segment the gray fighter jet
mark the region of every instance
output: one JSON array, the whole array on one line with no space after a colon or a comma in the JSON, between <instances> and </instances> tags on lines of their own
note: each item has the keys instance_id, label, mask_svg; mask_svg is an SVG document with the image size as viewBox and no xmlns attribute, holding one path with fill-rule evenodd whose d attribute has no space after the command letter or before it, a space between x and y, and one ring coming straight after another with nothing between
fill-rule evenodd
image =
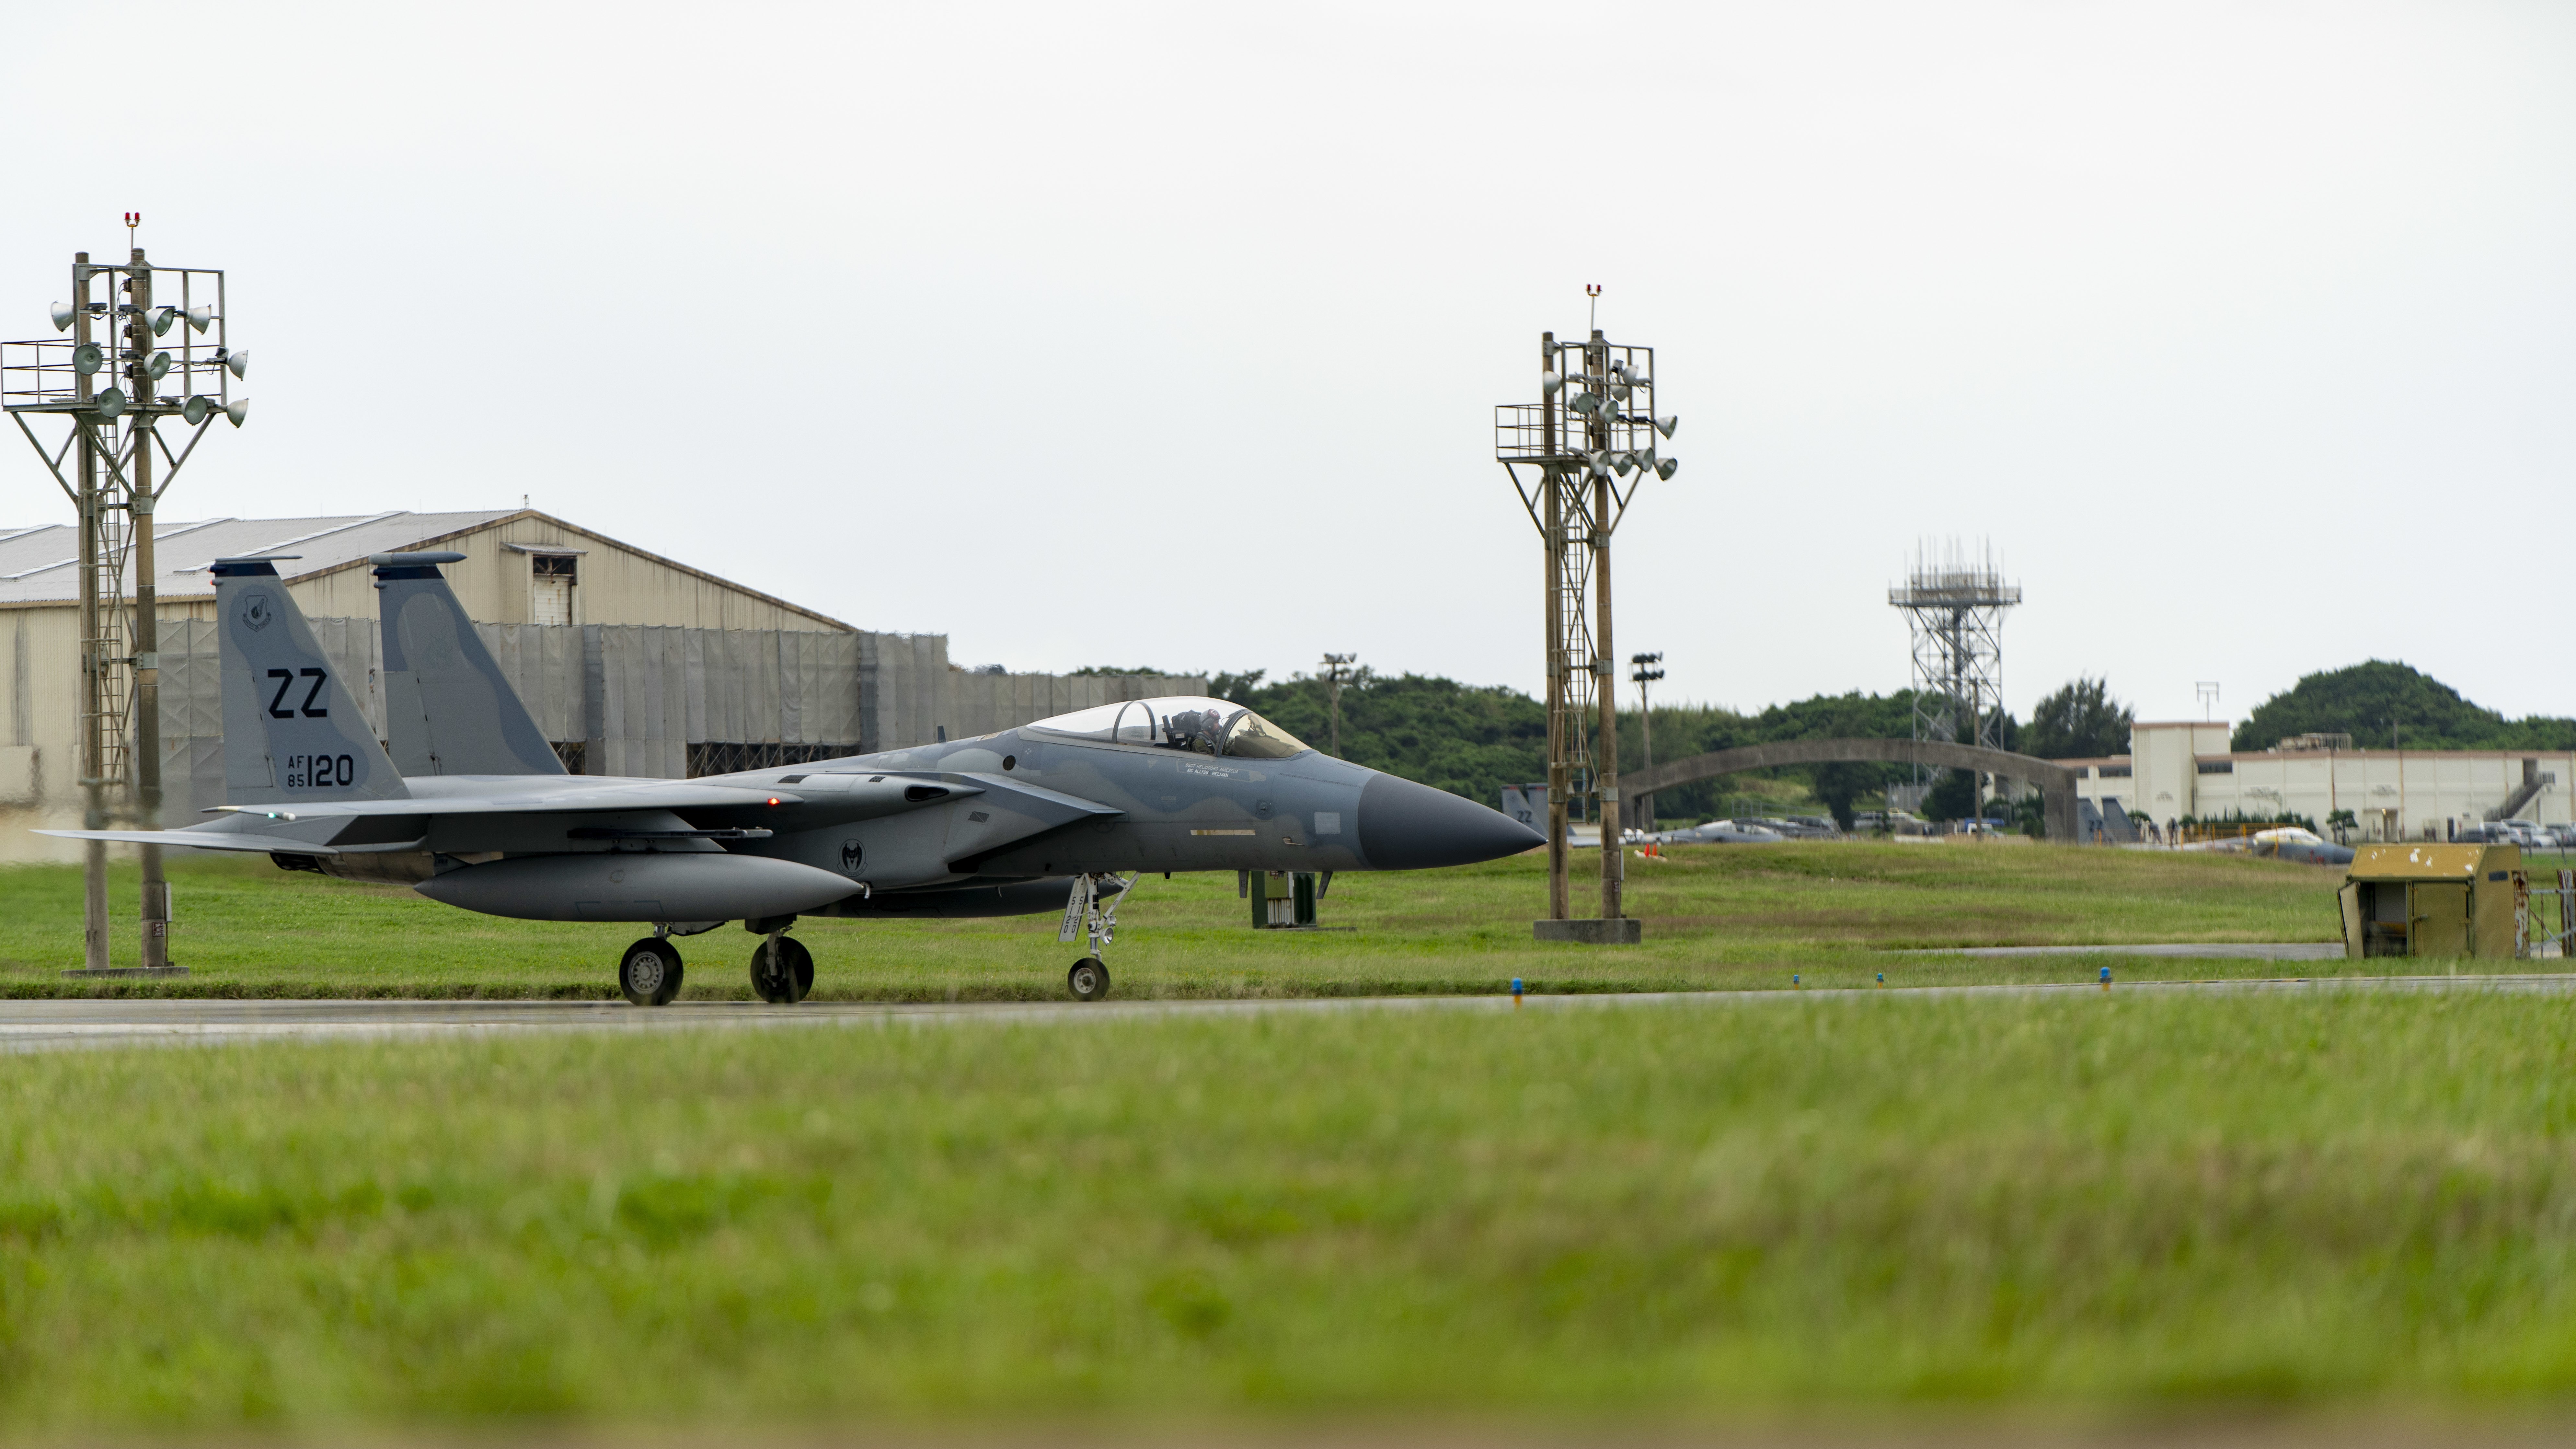
<instances>
[{"instance_id":1,"label":"gray fighter jet","mask_svg":"<svg viewBox=\"0 0 2576 1449\"><path fill-rule=\"evenodd\" d=\"M1780 843L1786 838L1783 834L1762 824L1721 819L1690 827L1646 835L1642 839L1658 844L1763 844Z\"/></svg>"},{"instance_id":2,"label":"gray fighter jet","mask_svg":"<svg viewBox=\"0 0 2576 1449\"><path fill-rule=\"evenodd\" d=\"M649 923L654 929L619 958L619 986L636 1005L664 1005L680 992L684 962L673 940L737 921L763 939L752 955L751 981L764 1000L795 1002L812 986L813 958L787 931L799 917L984 916L1062 912L1061 940L1089 943L1066 977L1076 999L1105 996L1117 905L1147 871L1364 871L1452 866L1505 856L1542 844L1538 832L1471 801L1320 754L1244 707L1211 698L1161 698L1102 706L979 738L686 781L568 776L438 571L460 553L374 555L379 586L389 755L369 728L275 572L273 555L216 561L227 801L213 821L169 831L44 831L73 838L266 853L283 868L410 886L430 898L486 914L527 919Z\"/></svg>"}]
</instances>

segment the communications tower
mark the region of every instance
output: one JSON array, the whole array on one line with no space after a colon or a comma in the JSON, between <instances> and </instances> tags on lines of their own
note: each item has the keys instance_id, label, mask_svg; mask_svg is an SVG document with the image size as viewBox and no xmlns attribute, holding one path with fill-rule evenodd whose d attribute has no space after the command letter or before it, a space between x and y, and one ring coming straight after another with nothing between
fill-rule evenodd
<instances>
[{"instance_id":1,"label":"communications tower","mask_svg":"<svg viewBox=\"0 0 2576 1449\"><path fill-rule=\"evenodd\" d=\"M2021 588L2003 579L1987 545L1973 558L1953 539L1935 560L1929 548L1919 545L1907 580L1889 590L1889 603L1907 616L1911 632L1913 738L2002 750L2001 665L2000 632L2005 612L2022 602ZM1917 786L1929 785L1932 770L1917 766ZM1978 801L1985 798L1982 781Z\"/></svg>"}]
</instances>

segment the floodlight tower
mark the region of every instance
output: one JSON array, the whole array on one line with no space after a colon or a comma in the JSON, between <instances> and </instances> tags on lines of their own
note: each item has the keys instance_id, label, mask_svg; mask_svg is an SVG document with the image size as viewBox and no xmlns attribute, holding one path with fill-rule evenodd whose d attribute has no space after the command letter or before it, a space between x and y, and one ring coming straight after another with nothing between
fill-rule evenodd
<instances>
[{"instance_id":1,"label":"floodlight tower","mask_svg":"<svg viewBox=\"0 0 2576 1449\"><path fill-rule=\"evenodd\" d=\"M70 301L52 305L58 338L0 342L0 402L76 509L79 527L81 684L78 727L85 828L160 828L162 786L157 601L153 524L157 504L218 415L241 427L249 401L231 395L230 384L247 376L247 353L229 344L224 272L153 265L136 245L126 263L94 263L84 251L72 259ZM168 961L168 894L158 846L142 846L141 973L183 974ZM86 849L83 964L76 976L110 971L104 845L93 840ZM174 451L157 426L175 416L186 426L185 447ZM60 444L48 444L31 420L61 420ZM140 213L128 213L124 224L139 227ZM158 346L177 325L174 345Z\"/></svg>"},{"instance_id":2,"label":"floodlight tower","mask_svg":"<svg viewBox=\"0 0 2576 1449\"><path fill-rule=\"evenodd\" d=\"M2006 610L2021 603L2021 589L2001 578L1989 547L1971 561L1954 540L1936 562L1920 544L1907 582L1889 589L1889 603L1906 615L1910 626L1913 668L1912 738L2001 750L2000 630ZM1928 769L1917 766L1918 784L1928 783ZM1968 739L1961 739L1960 720L1970 721Z\"/></svg>"},{"instance_id":3,"label":"floodlight tower","mask_svg":"<svg viewBox=\"0 0 2576 1449\"><path fill-rule=\"evenodd\" d=\"M1350 677L1350 667L1356 660L1356 653L1327 653L1322 656L1323 676L1327 682L1330 714L1330 753L1337 758L1343 757L1340 738L1340 693L1344 681Z\"/></svg>"},{"instance_id":4,"label":"floodlight tower","mask_svg":"<svg viewBox=\"0 0 2576 1449\"><path fill-rule=\"evenodd\" d=\"M1541 337L1540 401L1497 406L1496 452L1543 541L1547 668L1549 921L1539 923L1541 937L1613 941L1634 936L1550 931L1550 924L1571 919L1567 830L1577 798L1592 801L1601 832L1601 920L1624 919L1610 574L1610 538L1646 475L1671 479L1679 460L1657 455L1657 438L1670 439L1678 420L1654 412L1654 359L1651 347L1610 343L1596 327L1585 342L1559 342L1551 331Z\"/></svg>"},{"instance_id":5,"label":"floodlight tower","mask_svg":"<svg viewBox=\"0 0 2576 1449\"><path fill-rule=\"evenodd\" d=\"M1640 697L1640 717L1645 769L1651 775L1653 767L1651 732L1651 709L1648 691L1651 683L1665 679L1665 672L1660 666L1664 654L1657 652L1632 654L1630 662L1634 669L1630 679L1638 686ZM1639 802L1639 828L1650 831L1654 828L1654 795L1646 794Z\"/></svg>"}]
</instances>

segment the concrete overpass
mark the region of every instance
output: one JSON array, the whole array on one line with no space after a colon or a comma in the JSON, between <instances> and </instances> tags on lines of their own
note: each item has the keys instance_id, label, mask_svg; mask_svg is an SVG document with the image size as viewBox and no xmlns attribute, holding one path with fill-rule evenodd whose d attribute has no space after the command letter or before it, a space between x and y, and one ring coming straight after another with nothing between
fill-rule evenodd
<instances>
[{"instance_id":1,"label":"concrete overpass","mask_svg":"<svg viewBox=\"0 0 2576 1449\"><path fill-rule=\"evenodd\" d=\"M1951 743L1903 739L1847 738L1783 740L1715 752L1657 764L1652 770L1621 776L1621 819L1629 819L1639 797L1687 784L1747 770L1832 763L1905 763L1992 773L2028 781L2043 791L2046 835L2051 842L2081 843L2075 770L2031 756Z\"/></svg>"}]
</instances>

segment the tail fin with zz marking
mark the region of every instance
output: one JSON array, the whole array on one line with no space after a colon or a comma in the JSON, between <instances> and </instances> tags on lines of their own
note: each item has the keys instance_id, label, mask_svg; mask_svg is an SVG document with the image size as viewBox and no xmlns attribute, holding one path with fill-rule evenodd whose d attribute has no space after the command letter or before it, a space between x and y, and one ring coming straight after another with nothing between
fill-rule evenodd
<instances>
[{"instance_id":1,"label":"tail fin with zz marking","mask_svg":"<svg viewBox=\"0 0 2576 1449\"><path fill-rule=\"evenodd\" d=\"M213 566L218 609L227 804L250 805L305 801L405 798L409 793L347 688L282 583L270 557L218 559Z\"/></svg>"}]
</instances>

